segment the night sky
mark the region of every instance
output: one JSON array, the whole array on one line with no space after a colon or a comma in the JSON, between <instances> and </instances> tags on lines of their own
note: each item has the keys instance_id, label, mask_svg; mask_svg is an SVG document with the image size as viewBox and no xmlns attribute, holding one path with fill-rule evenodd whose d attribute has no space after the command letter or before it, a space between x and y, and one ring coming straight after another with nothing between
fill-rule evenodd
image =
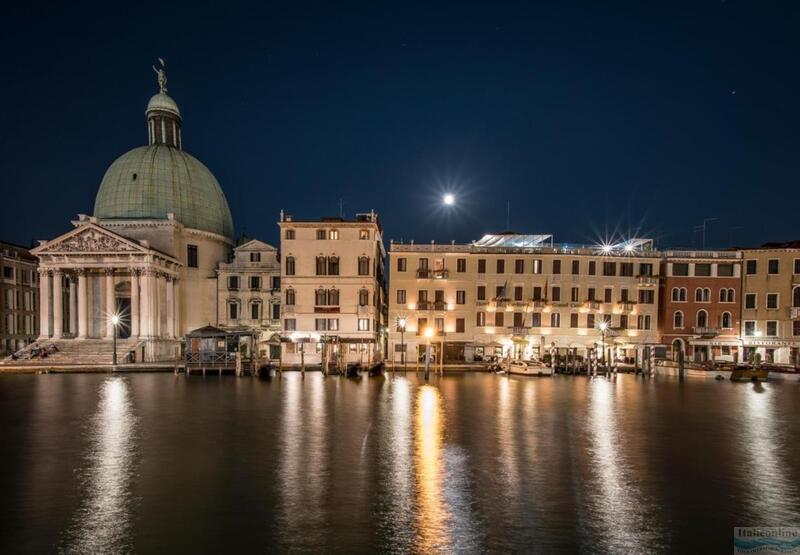
<instances>
[{"instance_id":1,"label":"night sky","mask_svg":"<svg viewBox=\"0 0 800 555\"><path fill-rule=\"evenodd\" d=\"M0 44L4 52L0 157L3 208L0 220L0 238L23 244L64 233L77 213L92 213L96 190L108 165L126 150L147 143L144 108L158 86L151 66L159 55L166 59L170 94L179 103L184 119L184 148L209 166L225 190L238 232L277 244L277 219L281 207L299 219L338 215L340 198L346 217L375 208L384 223L385 239L464 242L506 229L506 205L511 202L510 228L517 232L553 233L557 242L593 242L612 233L651 236L659 246L700 246L700 235L691 230L705 218L719 218L708 225L708 246L753 245L772 240L800 239L800 2L694 0L689 2L535 2L515 4L405 3L351 5L280 2L253 7L204 3L64 4L60 7L6 8ZM440 198L446 191L457 195L457 207L443 211Z\"/></svg>"}]
</instances>

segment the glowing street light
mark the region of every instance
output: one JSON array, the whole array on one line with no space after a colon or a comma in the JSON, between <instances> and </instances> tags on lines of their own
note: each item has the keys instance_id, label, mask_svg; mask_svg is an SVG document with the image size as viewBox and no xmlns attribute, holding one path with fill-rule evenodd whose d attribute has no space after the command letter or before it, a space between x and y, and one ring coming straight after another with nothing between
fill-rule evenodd
<instances>
[{"instance_id":1,"label":"glowing street light","mask_svg":"<svg viewBox=\"0 0 800 555\"><path fill-rule=\"evenodd\" d=\"M450 193L448 193L443 196L443 202L446 206L450 206L454 205L455 199L454 195Z\"/></svg>"},{"instance_id":2,"label":"glowing street light","mask_svg":"<svg viewBox=\"0 0 800 555\"><path fill-rule=\"evenodd\" d=\"M601 356L601 362L604 367L605 365L605 335L608 328L608 324L606 320L602 320L599 324L599 328L601 333L601 343L602 347Z\"/></svg>"},{"instance_id":3,"label":"glowing street light","mask_svg":"<svg viewBox=\"0 0 800 555\"><path fill-rule=\"evenodd\" d=\"M407 321L405 317L399 317L397 321L397 326L401 334L401 350L402 348L401 357L404 371L406 371L406 349L404 341L404 335L406 328Z\"/></svg>"},{"instance_id":4,"label":"glowing street light","mask_svg":"<svg viewBox=\"0 0 800 555\"><path fill-rule=\"evenodd\" d=\"M118 314L113 314L110 319L113 329L113 366L116 367L117 363L117 330L120 323L120 318Z\"/></svg>"},{"instance_id":5,"label":"glowing street light","mask_svg":"<svg viewBox=\"0 0 800 555\"><path fill-rule=\"evenodd\" d=\"M431 344L430 340L434 335L434 330L431 326L427 326L423 333L426 340L425 362L424 377L425 381L429 381L429 372L430 358Z\"/></svg>"}]
</instances>

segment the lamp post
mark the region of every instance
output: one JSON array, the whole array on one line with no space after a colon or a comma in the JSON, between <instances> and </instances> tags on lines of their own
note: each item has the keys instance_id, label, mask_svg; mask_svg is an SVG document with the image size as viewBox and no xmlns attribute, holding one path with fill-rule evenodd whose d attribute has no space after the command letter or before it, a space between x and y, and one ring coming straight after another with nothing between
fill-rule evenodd
<instances>
[{"instance_id":1,"label":"lamp post","mask_svg":"<svg viewBox=\"0 0 800 555\"><path fill-rule=\"evenodd\" d=\"M424 373L424 377L425 381L429 381L430 350L431 351L431 338L434 334L434 331L432 327L428 326L424 331L424 335L426 339L425 364Z\"/></svg>"},{"instance_id":2,"label":"lamp post","mask_svg":"<svg viewBox=\"0 0 800 555\"><path fill-rule=\"evenodd\" d=\"M608 328L608 323L604 319L599 323L599 327L601 335L601 343L602 347L601 356L601 363L605 368L605 335Z\"/></svg>"},{"instance_id":3,"label":"lamp post","mask_svg":"<svg viewBox=\"0 0 800 555\"><path fill-rule=\"evenodd\" d=\"M111 316L111 320L113 331L113 366L117 366L117 331L120 320L119 315L115 314Z\"/></svg>"},{"instance_id":4,"label":"lamp post","mask_svg":"<svg viewBox=\"0 0 800 555\"><path fill-rule=\"evenodd\" d=\"M401 362L403 363L403 367L404 373L406 370L406 349L404 341L404 332L405 334L407 320L403 317L399 317L397 321L397 326L401 334Z\"/></svg>"}]
</instances>

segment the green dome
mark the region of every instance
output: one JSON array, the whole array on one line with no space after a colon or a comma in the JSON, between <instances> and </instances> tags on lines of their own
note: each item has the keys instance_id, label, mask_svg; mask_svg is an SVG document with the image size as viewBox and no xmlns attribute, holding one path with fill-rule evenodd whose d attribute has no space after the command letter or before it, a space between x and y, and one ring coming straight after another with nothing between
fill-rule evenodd
<instances>
[{"instance_id":1,"label":"green dome","mask_svg":"<svg viewBox=\"0 0 800 555\"><path fill-rule=\"evenodd\" d=\"M186 227L202 230L233 238L233 225L231 213L223 191L212 173L197 159L177 148L163 144L152 144L136 148L124 154L112 163L102 180L95 201L94 216L100 219L165 219L170 211Z\"/></svg>"}]
</instances>

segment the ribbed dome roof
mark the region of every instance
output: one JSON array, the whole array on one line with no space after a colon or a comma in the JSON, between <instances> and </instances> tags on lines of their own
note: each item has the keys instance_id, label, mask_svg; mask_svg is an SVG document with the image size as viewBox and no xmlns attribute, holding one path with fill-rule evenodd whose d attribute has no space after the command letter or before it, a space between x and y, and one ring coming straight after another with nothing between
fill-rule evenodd
<instances>
[{"instance_id":1,"label":"ribbed dome roof","mask_svg":"<svg viewBox=\"0 0 800 555\"><path fill-rule=\"evenodd\" d=\"M168 95L160 92L152 96L147 106L146 113L156 110L166 111L174 114L180 117L180 111L175 101Z\"/></svg>"},{"instance_id":2,"label":"ribbed dome roof","mask_svg":"<svg viewBox=\"0 0 800 555\"><path fill-rule=\"evenodd\" d=\"M95 201L94 216L101 219L166 219L169 212L174 213L177 220L187 227L211 232L233 239L233 225L231 213L223 191L214 176L200 161L183 151L164 144L152 144L136 148L124 154L112 163L102 180ZM170 98L163 94L157 94L152 98L163 97Z\"/></svg>"}]
</instances>

